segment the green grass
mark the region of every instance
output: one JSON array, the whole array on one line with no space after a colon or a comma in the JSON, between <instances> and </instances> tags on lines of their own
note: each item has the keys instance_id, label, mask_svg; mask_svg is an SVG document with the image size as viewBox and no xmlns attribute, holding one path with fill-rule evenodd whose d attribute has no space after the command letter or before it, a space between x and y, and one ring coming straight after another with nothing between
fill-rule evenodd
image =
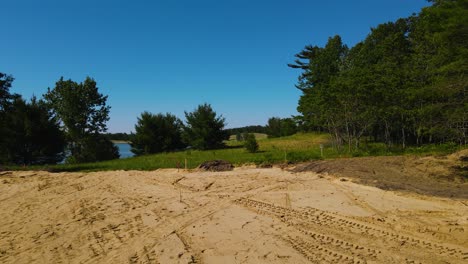
<instances>
[{"instance_id":1,"label":"green grass","mask_svg":"<svg viewBox=\"0 0 468 264\"><path fill-rule=\"evenodd\" d=\"M48 169L56 171L90 171L113 170L152 170L160 168L177 168L177 166L184 168L186 158L188 168L195 168L204 161L219 159L226 160L236 165L247 164L269 164L286 162L297 162L320 158L320 144L328 142L329 135L308 133L309 134L297 134L289 137L269 139L263 136L259 137L258 142L260 147L258 153L250 153L245 150L242 145L244 143L233 140L226 141L228 147L224 149L203 151L193 150L165 153L122 159L93 163L56 165L47 167L40 166L22 167L11 167L8 169Z\"/></svg>"},{"instance_id":2,"label":"green grass","mask_svg":"<svg viewBox=\"0 0 468 264\"><path fill-rule=\"evenodd\" d=\"M411 147L404 149L400 147L388 148L385 144L379 143L373 143L363 144L359 151L355 151L350 153L346 151L339 152L333 148L328 134L306 133L300 133L292 136L279 138L273 138L259 137L258 142L260 147L258 153L249 153L242 146L243 142L239 142L235 140L230 140L226 142L228 147L224 149L203 151L193 150L158 154L115 160L93 163L62 165L56 165L48 167L38 166L26 167L10 167L7 169L30 169L34 170L43 169L48 169L56 171L90 171L113 170L152 170L162 168L184 168L184 164L186 159L188 168L194 168L205 161L219 159L226 160L236 165L249 164L272 164L290 162L294 163L311 160L337 158L343 157L397 155L407 154L416 155L434 155L445 154L453 152L461 148L455 144L432 145L428 145L421 147ZM320 144L324 145L323 154L321 157Z\"/></svg>"},{"instance_id":3,"label":"green grass","mask_svg":"<svg viewBox=\"0 0 468 264\"><path fill-rule=\"evenodd\" d=\"M404 148L400 145L395 145L391 147L387 147L384 143L373 143L364 145L357 151L352 152L351 155L353 157L368 156L383 156L406 155L415 155L420 156L431 155L435 156L440 155L446 155L465 148L454 143L433 144L429 144L421 146L411 146Z\"/></svg>"}]
</instances>

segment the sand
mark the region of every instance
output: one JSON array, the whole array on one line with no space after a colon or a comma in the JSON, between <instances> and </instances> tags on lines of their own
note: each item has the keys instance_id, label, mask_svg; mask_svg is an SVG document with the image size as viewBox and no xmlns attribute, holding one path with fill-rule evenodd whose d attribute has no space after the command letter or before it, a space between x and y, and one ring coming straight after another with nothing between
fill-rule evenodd
<instances>
[{"instance_id":1,"label":"sand","mask_svg":"<svg viewBox=\"0 0 468 264\"><path fill-rule=\"evenodd\" d=\"M191 172L172 170L160 170L149 172L123 171L84 173L12 172L0 172L0 263L312 263L468 263L468 200L432 197L409 193L402 193L354 183L345 178L311 172L294 173L277 168L261 169L245 167L228 172Z\"/></svg>"}]
</instances>

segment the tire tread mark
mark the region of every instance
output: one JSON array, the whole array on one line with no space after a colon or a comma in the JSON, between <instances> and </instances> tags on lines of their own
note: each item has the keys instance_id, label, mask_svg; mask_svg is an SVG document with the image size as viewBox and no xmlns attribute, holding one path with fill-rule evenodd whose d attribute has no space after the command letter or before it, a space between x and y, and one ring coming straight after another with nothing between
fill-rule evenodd
<instances>
[{"instance_id":1,"label":"tire tread mark","mask_svg":"<svg viewBox=\"0 0 468 264\"><path fill-rule=\"evenodd\" d=\"M256 200L245 198L241 198L234 201L237 204L255 209L258 213L273 215L280 218L285 218L291 223L290 219L297 219L306 223L310 223L323 226L327 226L344 231L352 231L372 237L396 242L402 244L407 244L418 247L427 249L433 253L437 253L442 256L455 257L465 260L468 259L468 253L460 248L449 246L436 242L430 241L404 234L398 234L392 231L382 227L370 224L354 219L345 217L335 213L329 212L314 208L310 208L302 210L291 209Z\"/></svg>"}]
</instances>

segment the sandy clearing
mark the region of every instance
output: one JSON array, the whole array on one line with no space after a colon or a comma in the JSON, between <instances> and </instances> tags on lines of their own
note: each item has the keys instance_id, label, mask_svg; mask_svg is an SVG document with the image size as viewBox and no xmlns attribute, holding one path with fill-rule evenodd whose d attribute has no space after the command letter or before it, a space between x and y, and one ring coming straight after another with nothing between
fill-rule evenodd
<instances>
[{"instance_id":1,"label":"sandy clearing","mask_svg":"<svg viewBox=\"0 0 468 264\"><path fill-rule=\"evenodd\" d=\"M468 259L468 200L431 197L383 190L346 181L330 175L322 175L311 172L293 173L276 168L262 169L243 167L230 172L188 172L173 170L159 170L151 172L125 171L86 173L2 172L0 179L0 263L311 263L466 263Z\"/></svg>"}]
</instances>

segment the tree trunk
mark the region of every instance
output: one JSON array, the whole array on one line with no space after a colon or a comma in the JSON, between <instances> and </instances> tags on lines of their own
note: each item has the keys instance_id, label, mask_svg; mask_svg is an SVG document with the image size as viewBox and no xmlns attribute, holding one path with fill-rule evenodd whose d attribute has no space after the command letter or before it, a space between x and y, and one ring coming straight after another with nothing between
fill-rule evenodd
<instances>
[{"instance_id":1,"label":"tree trunk","mask_svg":"<svg viewBox=\"0 0 468 264\"><path fill-rule=\"evenodd\" d=\"M402 145L404 149L406 147L405 142L405 130L403 126L402 129Z\"/></svg>"}]
</instances>

